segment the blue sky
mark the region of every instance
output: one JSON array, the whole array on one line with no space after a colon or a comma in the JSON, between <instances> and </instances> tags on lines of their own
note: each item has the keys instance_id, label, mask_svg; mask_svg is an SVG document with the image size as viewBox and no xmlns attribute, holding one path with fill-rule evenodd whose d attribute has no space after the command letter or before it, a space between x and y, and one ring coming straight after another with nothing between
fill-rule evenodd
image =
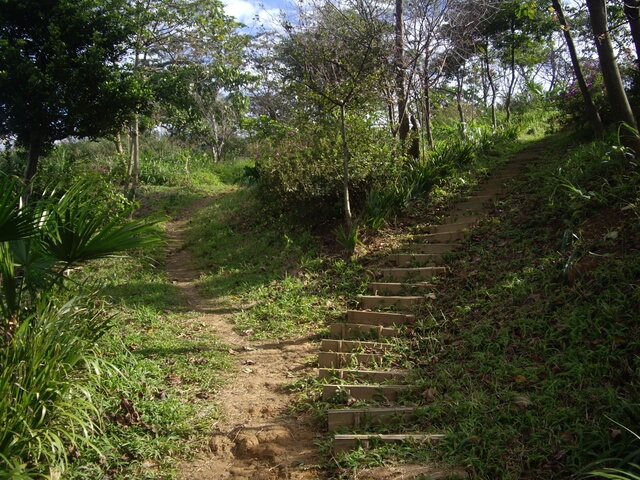
<instances>
[{"instance_id":1,"label":"blue sky","mask_svg":"<svg viewBox=\"0 0 640 480\"><path fill-rule=\"evenodd\" d=\"M291 3L287 0L222 0L225 6L225 12L229 15L234 17L240 22L246 24L249 33L255 33L258 27L260 22L266 26L271 26L276 24L280 11L291 8ZM256 21L256 15L259 19L259 22Z\"/></svg>"}]
</instances>

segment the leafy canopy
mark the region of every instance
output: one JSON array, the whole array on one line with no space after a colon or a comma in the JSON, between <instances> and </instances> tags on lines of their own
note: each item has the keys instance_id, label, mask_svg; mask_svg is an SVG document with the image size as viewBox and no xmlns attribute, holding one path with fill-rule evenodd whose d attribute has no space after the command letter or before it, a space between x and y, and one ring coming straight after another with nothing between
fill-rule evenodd
<instances>
[{"instance_id":1,"label":"leafy canopy","mask_svg":"<svg viewBox=\"0 0 640 480\"><path fill-rule=\"evenodd\" d=\"M135 98L130 77L118 64L125 52L125 44L133 28L128 19L125 0L1 0L0 5L0 135L15 136L20 144L27 146L37 138L40 147L47 148L56 140L71 136L84 136L93 137L107 133L122 125Z\"/></svg>"}]
</instances>

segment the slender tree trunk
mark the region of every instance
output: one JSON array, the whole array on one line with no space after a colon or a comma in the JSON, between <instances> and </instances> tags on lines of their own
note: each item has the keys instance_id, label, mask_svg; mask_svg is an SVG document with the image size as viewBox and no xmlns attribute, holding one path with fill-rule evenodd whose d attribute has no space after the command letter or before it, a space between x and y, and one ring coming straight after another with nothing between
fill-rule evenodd
<instances>
[{"instance_id":1,"label":"slender tree trunk","mask_svg":"<svg viewBox=\"0 0 640 480\"><path fill-rule=\"evenodd\" d=\"M117 155L123 155L124 151L122 141L121 135L119 132L115 137L114 142L116 150Z\"/></svg>"},{"instance_id":2,"label":"slender tree trunk","mask_svg":"<svg viewBox=\"0 0 640 480\"><path fill-rule=\"evenodd\" d=\"M608 21L605 0L586 0L588 11L600 62L602 75L614 118L618 124L625 124L634 129L635 133L622 128L621 139L624 145L633 149L636 155L640 155L640 138L637 134L637 124L628 100L616 61L608 28Z\"/></svg>"},{"instance_id":3,"label":"slender tree trunk","mask_svg":"<svg viewBox=\"0 0 640 480\"><path fill-rule=\"evenodd\" d=\"M456 76L457 85L456 92L456 99L458 112L459 116L460 126L460 132L463 136L466 132L466 123L462 101L464 75L461 71Z\"/></svg>"},{"instance_id":4,"label":"slender tree trunk","mask_svg":"<svg viewBox=\"0 0 640 480\"><path fill-rule=\"evenodd\" d=\"M139 180L139 173L140 169L139 160L139 127L140 113L138 108L135 113L133 125L130 129L131 145L131 158L129 166L128 177L127 183L129 188L128 191L129 198L134 198L137 192ZM138 72L141 63L140 52L140 46L138 45L135 51L134 65L133 70L134 74Z\"/></svg>"},{"instance_id":5,"label":"slender tree trunk","mask_svg":"<svg viewBox=\"0 0 640 480\"><path fill-rule=\"evenodd\" d=\"M431 118L430 86L429 73L429 53L428 49L425 53L424 70L423 76L424 78L423 92L424 100L424 117L423 122L428 146L432 149L434 145Z\"/></svg>"},{"instance_id":6,"label":"slender tree trunk","mask_svg":"<svg viewBox=\"0 0 640 480\"><path fill-rule=\"evenodd\" d=\"M396 134L396 129L395 112L394 105L392 100L389 100L387 106L387 111L390 130L391 134L394 135Z\"/></svg>"},{"instance_id":7,"label":"slender tree trunk","mask_svg":"<svg viewBox=\"0 0 640 480\"><path fill-rule=\"evenodd\" d=\"M132 198L135 197L138 188L140 167L139 162L139 114L136 114L135 116L133 125L131 129L131 159L129 177L129 186L130 184L129 194Z\"/></svg>"},{"instance_id":8,"label":"slender tree trunk","mask_svg":"<svg viewBox=\"0 0 640 480\"><path fill-rule=\"evenodd\" d=\"M571 34L570 29L565 17L559 0L552 0L552 5L556 13L561 26L570 55L573 68L585 105L586 114L592 127L599 138L604 138L605 130L596 106L594 103L583 75L581 67L574 42Z\"/></svg>"},{"instance_id":9,"label":"slender tree trunk","mask_svg":"<svg viewBox=\"0 0 640 480\"><path fill-rule=\"evenodd\" d=\"M343 151L343 184L344 206L345 224L347 228L351 228L353 221L350 202L349 183L349 172L350 154L348 146L346 123L346 108L343 102L340 106L341 126L341 132Z\"/></svg>"},{"instance_id":10,"label":"slender tree trunk","mask_svg":"<svg viewBox=\"0 0 640 480\"><path fill-rule=\"evenodd\" d=\"M507 97L505 103L506 121L510 124L511 116L511 107L513 92L515 84L516 77L515 60L515 49L514 40L515 34L513 24L512 26L512 38L510 50L510 64L511 78L507 93Z\"/></svg>"},{"instance_id":11,"label":"slender tree trunk","mask_svg":"<svg viewBox=\"0 0 640 480\"><path fill-rule=\"evenodd\" d=\"M491 70L490 66L489 51L489 45L487 41L485 51L485 67L487 80L491 91L491 103L490 103L493 131L497 130L496 98L496 89Z\"/></svg>"},{"instance_id":12,"label":"slender tree trunk","mask_svg":"<svg viewBox=\"0 0 640 480\"><path fill-rule=\"evenodd\" d=\"M44 142L44 133L38 129L33 129L30 134L28 155L28 159L25 171L25 179L27 183L31 182L36 173L40 157L42 153Z\"/></svg>"},{"instance_id":13,"label":"slender tree trunk","mask_svg":"<svg viewBox=\"0 0 640 480\"><path fill-rule=\"evenodd\" d=\"M405 141L408 136L410 128L409 116L407 112L407 97L405 81L406 71L404 49L404 28L403 5L403 0L396 0L395 5L395 57L396 79L396 89L398 116L398 136L401 141Z\"/></svg>"},{"instance_id":14,"label":"slender tree trunk","mask_svg":"<svg viewBox=\"0 0 640 480\"><path fill-rule=\"evenodd\" d=\"M631 35L633 40L636 52L636 66L640 67L640 0L624 0L624 12L627 18L630 28Z\"/></svg>"}]
</instances>

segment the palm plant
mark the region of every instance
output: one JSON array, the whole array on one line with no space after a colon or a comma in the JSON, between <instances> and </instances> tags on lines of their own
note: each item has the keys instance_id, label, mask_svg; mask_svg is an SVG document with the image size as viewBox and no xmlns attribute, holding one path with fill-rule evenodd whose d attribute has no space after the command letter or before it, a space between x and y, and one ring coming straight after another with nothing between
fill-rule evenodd
<instances>
[{"instance_id":1,"label":"palm plant","mask_svg":"<svg viewBox=\"0 0 640 480\"><path fill-rule=\"evenodd\" d=\"M47 295L62 284L67 270L91 260L108 257L132 249L151 246L159 243L159 237L152 231L157 220L128 220L129 210L112 211L99 203L99 199L93 198L91 185L81 181L59 197L51 193L25 206L20 205L22 190L18 180L4 176L0 181L0 228L0 312L5 323L4 330L16 327L21 312L29 312L38 298Z\"/></svg>"},{"instance_id":2,"label":"palm plant","mask_svg":"<svg viewBox=\"0 0 640 480\"><path fill-rule=\"evenodd\" d=\"M88 442L100 416L91 400L91 389L86 387L90 377L100 372L95 350L97 341L109 328L108 317L91 295L76 295L61 307L56 291L68 284L65 271L89 261L118 254L130 249L155 245L160 237L153 232L155 220L131 220L127 218L129 211L120 209L114 211L94 198L90 184L80 182L61 196L50 194L25 206L20 200L23 189L17 180L4 176L0 182L0 346L0 478L28 479L58 476L64 469L67 454L80 444Z\"/></svg>"}]
</instances>

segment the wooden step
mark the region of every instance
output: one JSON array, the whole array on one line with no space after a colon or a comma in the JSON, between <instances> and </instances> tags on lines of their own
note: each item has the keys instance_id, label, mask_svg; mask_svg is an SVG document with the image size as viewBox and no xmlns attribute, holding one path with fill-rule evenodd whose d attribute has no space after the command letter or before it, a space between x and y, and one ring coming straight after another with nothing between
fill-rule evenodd
<instances>
[{"instance_id":1,"label":"wooden step","mask_svg":"<svg viewBox=\"0 0 640 480\"><path fill-rule=\"evenodd\" d=\"M338 369L343 368L370 367L374 367L381 364L385 356L382 354L369 354L361 353L357 354L353 353L329 352L318 352L318 366L321 368L329 368Z\"/></svg>"},{"instance_id":2,"label":"wooden step","mask_svg":"<svg viewBox=\"0 0 640 480\"><path fill-rule=\"evenodd\" d=\"M367 479L402 480L463 480L471 478L464 468L460 467L442 468L433 465L417 464L410 464L404 463L398 464L388 463L386 461L384 465L371 467L358 471L358 478Z\"/></svg>"},{"instance_id":3,"label":"wooden step","mask_svg":"<svg viewBox=\"0 0 640 480\"><path fill-rule=\"evenodd\" d=\"M386 312L375 312L355 310L349 310L346 317L347 323L387 326L394 326L409 325L415 323L415 316L410 314Z\"/></svg>"},{"instance_id":4,"label":"wooden step","mask_svg":"<svg viewBox=\"0 0 640 480\"><path fill-rule=\"evenodd\" d=\"M386 327L379 325L356 324L344 323L336 323L331 325L330 326L330 336L334 339L349 339L365 337L370 338L391 338L399 336L399 329L392 327Z\"/></svg>"},{"instance_id":5,"label":"wooden step","mask_svg":"<svg viewBox=\"0 0 640 480\"><path fill-rule=\"evenodd\" d=\"M386 343L369 341L349 340L328 339L323 339L321 342L321 352L363 353L382 354L393 349L394 345L390 343Z\"/></svg>"},{"instance_id":6,"label":"wooden step","mask_svg":"<svg viewBox=\"0 0 640 480\"><path fill-rule=\"evenodd\" d=\"M452 205L452 211L463 212L475 212L488 213L494 203L488 203L483 201L479 202L471 201L457 203Z\"/></svg>"},{"instance_id":7,"label":"wooden step","mask_svg":"<svg viewBox=\"0 0 640 480\"><path fill-rule=\"evenodd\" d=\"M365 428L369 425L378 425L383 422L390 427L415 418L416 414L416 408L412 407L386 407L384 408L369 408L347 409L332 409L328 410L328 431L331 432L341 428L347 428L354 429Z\"/></svg>"},{"instance_id":8,"label":"wooden step","mask_svg":"<svg viewBox=\"0 0 640 480\"><path fill-rule=\"evenodd\" d=\"M429 280L436 276L444 276L447 270L446 267L408 267L404 268L391 268L381 269L380 272L384 279L394 281L420 281Z\"/></svg>"},{"instance_id":9,"label":"wooden step","mask_svg":"<svg viewBox=\"0 0 640 480\"><path fill-rule=\"evenodd\" d=\"M402 381L408 374L408 370L358 370L342 369L320 368L318 371L318 379L325 381L344 380L352 382L360 381L380 384L385 383Z\"/></svg>"},{"instance_id":10,"label":"wooden step","mask_svg":"<svg viewBox=\"0 0 640 480\"><path fill-rule=\"evenodd\" d=\"M395 265L404 267L405 266L415 266L419 265L424 266L439 266L443 265L443 254L441 253L428 254L420 253L395 253L397 254L392 254L388 257Z\"/></svg>"},{"instance_id":11,"label":"wooden step","mask_svg":"<svg viewBox=\"0 0 640 480\"><path fill-rule=\"evenodd\" d=\"M449 243L453 243L464 238L465 238L466 233L463 229L459 231L427 234L416 236L413 237L417 242L421 243L436 244Z\"/></svg>"},{"instance_id":12,"label":"wooden step","mask_svg":"<svg viewBox=\"0 0 640 480\"><path fill-rule=\"evenodd\" d=\"M374 443L390 443L410 441L425 443L435 442L444 438L445 434L414 434L374 435L366 435L347 434L343 435L334 435L333 448L334 453L347 452L355 449L359 447L368 448Z\"/></svg>"},{"instance_id":13,"label":"wooden step","mask_svg":"<svg viewBox=\"0 0 640 480\"><path fill-rule=\"evenodd\" d=\"M477 221L464 221L466 222L446 223L448 224L433 225L429 226L429 233L432 234L437 233L441 233L458 232L467 230L477 225Z\"/></svg>"},{"instance_id":14,"label":"wooden step","mask_svg":"<svg viewBox=\"0 0 640 480\"><path fill-rule=\"evenodd\" d=\"M462 223L472 222L479 222L486 217L483 215L469 215L453 212L454 213L444 217L440 220L440 224Z\"/></svg>"},{"instance_id":15,"label":"wooden step","mask_svg":"<svg viewBox=\"0 0 640 480\"><path fill-rule=\"evenodd\" d=\"M428 233L425 235L421 235L416 239L423 243L452 243L458 240L462 240L465 236L466 232L463 230L458 230L454 232L432 233Z\"/></svg>"},{"instance_id":16,"label":"wooden step","mask_svg":"<svg viewBox=\"0 0 640 480\"><path fill-rule=\"evenodd\" d=\"M432 291L434 287L433 283L425 282L410 283L394 282L371 282L368 286L369 290L379 295L412 295L421 294Z\"/></svg>"},{"instance_id":17,"label":"wooden step","mask_svg":"<svg viewBox=\"0 0 640 480\"><path fill-rule=\"evenodd\" d=\"M407 385L324 385L322 393L322 401L328 401L343 392L348 398L352 398L358 400L377 400L391 402L395 402L398 398L399 394L407 390L411 387Z\"/></svg>"},{"instance_id":18,"label":"wooden step","mask_svg":"<svg viewBox=\"0 0 640 480\"><path fill-rule=\"evenodd\" d=\"M461 245L454 243L419 243L418 240L420 239L416 239L416 243L406 244L405 249L416 253L431 254L440 254L450 252L458 248Z\"/></svg>"},{"instance_id":19,"label":"wooden step","mask_svg":"<svg viewBox=\"0 0 640 480\"><path fill-rule=\"evenodd\" d=\"M422 304L425 300L425 296L379 295L362 295L357 298L360 308L367 309L380 309L392 307L399 309L409 309L412 307Z\"/></svg>"}]
</instances>

